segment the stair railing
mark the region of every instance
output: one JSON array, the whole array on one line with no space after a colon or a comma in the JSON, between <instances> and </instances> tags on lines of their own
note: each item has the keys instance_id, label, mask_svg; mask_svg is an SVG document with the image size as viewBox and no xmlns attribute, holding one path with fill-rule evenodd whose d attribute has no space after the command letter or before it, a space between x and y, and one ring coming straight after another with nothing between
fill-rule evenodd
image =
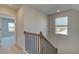
<instances>
[{"instance_id":1,"label":"stair railing","mask_svg":"<svg viewBox=\"0 0 79 59\"><path fill-rule=\"evenodd\" d=\"M57 52L57 48L55 48L43 35L41 31L40 34L37 34L24 31L25 37L25 47L27 52L34 54L56 54Z\"/></svg>"}]
</instances>

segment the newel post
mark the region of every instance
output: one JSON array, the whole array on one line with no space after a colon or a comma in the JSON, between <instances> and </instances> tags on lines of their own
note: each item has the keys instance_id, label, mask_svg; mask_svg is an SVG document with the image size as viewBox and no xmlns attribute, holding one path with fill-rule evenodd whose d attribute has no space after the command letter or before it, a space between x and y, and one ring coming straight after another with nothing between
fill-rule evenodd
<instances>
[{"instance_id":1,"label":"newel post","mask_svg":"<svg viewBox=\"0 0 79 59\"><path fill-rule=\"evenodd\" d=\"M43 37L44 37L42 32L40 32L40 36Z\"/></svg>"},{"instance_id":2,"label":"newel post","mask_svg":"<svg viewBox=\"0 0 79 59\"><path fill-rule=\"evenodd\" d=\"M40 32L40 36L43 36L42 32Z\"/></svg>"},{"instance_id":3,"label":"newel post","mask_svg":"<svg viewBox=\"0 0 79 59\"><path fill-rule=\"evenodd\" d=\"M27 31L24 31L24 35L26 32Z\"/></svg>"}]
</instances>

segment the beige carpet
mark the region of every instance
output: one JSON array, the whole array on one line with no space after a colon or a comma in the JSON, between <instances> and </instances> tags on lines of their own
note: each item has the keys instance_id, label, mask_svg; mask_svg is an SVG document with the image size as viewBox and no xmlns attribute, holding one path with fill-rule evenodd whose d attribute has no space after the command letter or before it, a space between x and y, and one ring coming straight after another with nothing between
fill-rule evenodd
<instances>
[{"instance_id":1,"label":"beige carpet","mask_svg":"<svg viewBox=\"0 0 79 59\"><path fill-rule=\"evenodd\" d=\"M22 49L17 46L14 46L6 48L4 47L0 47L0 54L26 54Z\"/></svg>"}]
</instances>

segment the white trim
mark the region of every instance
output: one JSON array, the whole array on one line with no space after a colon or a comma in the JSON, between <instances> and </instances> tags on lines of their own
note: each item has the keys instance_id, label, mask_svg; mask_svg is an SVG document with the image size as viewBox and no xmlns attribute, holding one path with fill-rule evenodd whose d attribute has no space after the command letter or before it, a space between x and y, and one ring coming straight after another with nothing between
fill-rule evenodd
<instances>
[{"instance_id":1,"label":"white trim","mask_svg":"<svg viewBox=\"0 0 79 59\"><path fill-rule=\"evenodd\" d=\"M24 49L23 51L27 54L30 54Z\"/></svg>"}]
</instances>

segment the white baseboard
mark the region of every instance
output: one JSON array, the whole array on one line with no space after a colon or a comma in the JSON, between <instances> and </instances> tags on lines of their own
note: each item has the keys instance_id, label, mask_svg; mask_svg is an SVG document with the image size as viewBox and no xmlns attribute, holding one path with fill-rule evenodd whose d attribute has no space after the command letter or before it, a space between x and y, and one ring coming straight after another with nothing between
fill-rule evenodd
<instances>
[{"instance_id":1,"label":"white baseboard","mask_svg":"<svg viewBox=\"0 0 79 59\"><path fill-rule=\"evenodd\" d=\"M29 54L25 49L21 47L17 44L14 45L20 48L21 48L24 53Z\"/></svg>"},{"instance_id":2,"label":"white baseboard","mask_svg":"<svg viewBox=\"0 0 79 59\"><path fill-rule=\"evenodd\" d=\"M24 48L23 51L27 54L29 54Z\"/></svg>"}]
</instances>

